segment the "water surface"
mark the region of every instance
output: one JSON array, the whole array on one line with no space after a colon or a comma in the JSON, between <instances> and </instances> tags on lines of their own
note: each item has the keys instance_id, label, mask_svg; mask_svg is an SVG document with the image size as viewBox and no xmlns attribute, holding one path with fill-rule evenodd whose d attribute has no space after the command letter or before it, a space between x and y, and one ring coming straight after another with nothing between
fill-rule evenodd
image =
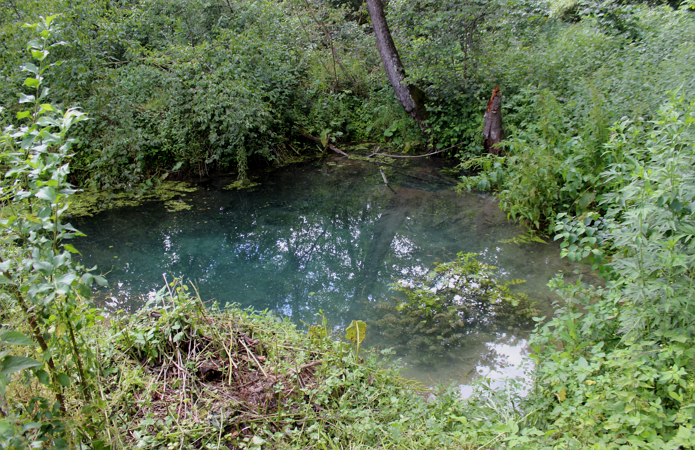
<instances>
[{"instance_id":1,"label":"water surface","mask_svg":"<svg viewBox=\"0 0 695 450\"><path fill-rule=\"evenodd\" d=\"M558 270L572 270L560 256L556 245L502 243L525 232L521 227L509 223L492 196L478 193L459 195L450 190L456 182L440 174L430 163L418 166L384 168L390 185L386 186L376 165L342 158L294 166L260 176L257 187L238 191L221 189L234 179L219 178L203 184L199 191L182 198L194 207L189 211L168 212L160 202L108 211L91 218L80 219L75 225L88 236L76 242L87 266L97 265L110 281L109 290L99 293L111 308L130 310L140 307L144 298L176 276L194 282L204 300L214 300L221 304L234 303L287 316L297 323L315 323L315 314L322 310L334 330L343 330L354 318L372 322L379 319L378 302L392 301L396 294L388 285L428 271L436 261L450 261L460 252L476 252L481 261L497 266L500 278L528 280L522 288L535 300L541 315L549 315L552 295L544 285ZM441 363L412 367L410 374L426 381L455 381L463 385L477 374L510 374L515 369L504 368L505 362L517 363L524 359L528 330L512 323L502 329L482 328L471 335L470 342L463 348L452 349L451 356ZM386 346L386 342L367 330L367 344ZM403 355L406 366L419 355Z\"/></svg>"}]
</instances>

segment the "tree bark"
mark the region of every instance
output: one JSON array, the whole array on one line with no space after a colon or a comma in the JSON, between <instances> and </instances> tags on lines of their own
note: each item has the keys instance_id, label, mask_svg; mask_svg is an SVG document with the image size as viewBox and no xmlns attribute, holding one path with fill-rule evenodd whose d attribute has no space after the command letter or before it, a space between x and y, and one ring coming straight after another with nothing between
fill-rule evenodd
<instances>
[{"instance_id":1,"label":"tree bark","mask_svg":"<svg viewBox=\"0 0 695 450\"><path fill-rule=\"evenodd\" d=\"M484 116L484 129L483 133L484 137L484 147L486 152L496 155L499 155L501 149L496 145L506 138L502 125L501 104L501 95L497 86L493 91L491 98L487 104L486 112Z\"/></svg>"},{"instance_id":2,"label":"tree bark","mask_svg":"<svg viewBox=\"0 0 695 450\"><path fill-rule=\"evenodd\" d=\"M405 83L405 71L394 43L385 16L382 0L367 0L367 6L375 34L377 47L386 73L397 97L406 111L416 122L425 136L430 135L424 122L428 116L425 106L425 95L419 88Z\"/></svg>"}]
</instances>

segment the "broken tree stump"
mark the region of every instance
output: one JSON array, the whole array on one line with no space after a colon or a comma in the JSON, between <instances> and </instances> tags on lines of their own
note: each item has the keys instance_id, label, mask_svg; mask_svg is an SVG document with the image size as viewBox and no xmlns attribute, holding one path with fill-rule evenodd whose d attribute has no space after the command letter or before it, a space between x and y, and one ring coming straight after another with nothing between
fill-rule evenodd
<instances>
[{"instance_id":1,"label":"broken tree stump","mask_svg":"<svg viewBox=\"0 0 695 450\"><path fill-rule=\"evenodd\" d=\"M496 87L493 91L490 99L487 104L486 112L484 116L484 128L483 132L484 138L484 148L486 152L496 155L499 155L501 148L495 144L498 144L505 139L505 136L502 124L501 105L501 96L499 87Z\"/></svg>"}]
</instances>

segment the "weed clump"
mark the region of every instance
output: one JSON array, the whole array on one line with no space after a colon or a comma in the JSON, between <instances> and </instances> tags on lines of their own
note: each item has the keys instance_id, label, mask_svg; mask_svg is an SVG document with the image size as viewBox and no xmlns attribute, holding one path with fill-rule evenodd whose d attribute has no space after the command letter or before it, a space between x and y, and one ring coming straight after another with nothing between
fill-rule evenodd
<instances>
[{"instance_id":1,"label":"weed clump","mask_svg":"<svg viewBox=\"0 0 695 450\"><path fill-rule=\"evenodd\" d=\"M135 314L111 318L108 344L104 345L105 377L102 384L106 410L110 411L114 428L120 430L124 448L250 448L267 444L274 448L299 448L314 442L370 442L378 436L386 415L392 419L412 407L414 393L425 393L427 389L385 368L374 353L361 352L358 359L354 345L331 339L324 323L311 326L308 334L301 332L292 323L269 314L234 308L220 309L215 305L204 306L199 297L190 295L187 286L175 281ZM416 401L424 413L430 405L416 394Z\"/></svg>"}]
</instances>

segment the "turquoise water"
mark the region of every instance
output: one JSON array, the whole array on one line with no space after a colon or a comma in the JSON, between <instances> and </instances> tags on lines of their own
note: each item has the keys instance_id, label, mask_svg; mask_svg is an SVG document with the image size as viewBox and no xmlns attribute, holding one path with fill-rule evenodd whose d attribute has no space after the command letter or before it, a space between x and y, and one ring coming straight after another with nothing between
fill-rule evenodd
<instances>
[{"instance_id":1,"label":"turquoise water","mask_svg":"<svg viewBox=\"0 0 695 450\"><path fill-rule=\"evenodd\" d=\"M203 300L238 304L285 315L297 323L315 323L315 315L321 309L336 332L344 329L354 318L371 322L378 319L377 301L390 301L397 294L388 287L393 282L426 272L437 261L451 261L458 252L477 252L480 260L495 265L502 279L526 279L525 289L536 302L541 314L549 315L551 296L544 284L559 270L571 271L554 245L502 243L525 230L506 221L493 196L475 193L458 195L450 189L456 183L431 165L384 168L390 185L386 187L377 165L344 159L288 167L259 177L259 186L242 191L222 189L234 179L222 178L206 181L198 191L182 198L194 207L189 211L167 212L162 203L152 202L137 207L112 210L74 223L88 236L75 242L87 266L97 265L111 285L96 295L112 309L137 309L147 297L176 276L195 283ZM426 380L466 382L476 375L504 365L498 356L507 352L514 361L524 359L528 330L513 323L501 330L482 328L471 335L470 346L452 350L452 357L437 367L413 367L412 374ZM368 330L368 343L372 345L388 345ZM418 355L402 355L406 364Z\"/></svg>"}]
</instances>

